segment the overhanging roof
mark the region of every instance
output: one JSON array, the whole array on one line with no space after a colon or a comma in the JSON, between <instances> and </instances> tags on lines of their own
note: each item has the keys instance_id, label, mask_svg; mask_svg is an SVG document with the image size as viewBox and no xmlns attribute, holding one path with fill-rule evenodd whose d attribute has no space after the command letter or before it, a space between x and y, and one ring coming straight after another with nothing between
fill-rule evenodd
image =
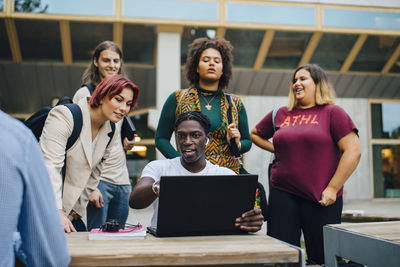
<instances>
[{"instance_id":1,"label":"overhanging roof","mask_svg":"<svg viewBox=\"0 0 400 267\"><path fill-rule=\"evenodd\" d=\"M67 95L71 97L81 84L80 79L86 66L80 65L71 65L36 63L0 63L0 78L2 82L0 86L0 108L6 112L23 118L43 107L50 104L53 98ZM377 74L328 72L328 76L336 91L338 97L359 98L377 98L400 99L400 75L383 75ZM282 96L287 96L293 70L260 70L234 69L233 78L229 86L229 92L241 95ZM155 66L126 66L126 73L140 88L139 104L138 109L145 109L154 107L156 102L155 97ZM183 73L181 79L182 88L189 87Z\"/></svg>"}]
</instances>

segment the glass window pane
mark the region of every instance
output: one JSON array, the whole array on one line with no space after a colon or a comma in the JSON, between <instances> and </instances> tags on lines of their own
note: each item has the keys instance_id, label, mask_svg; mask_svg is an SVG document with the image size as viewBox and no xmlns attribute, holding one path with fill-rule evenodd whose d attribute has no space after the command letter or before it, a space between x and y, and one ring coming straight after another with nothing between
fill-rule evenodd
<instances>
[{"instance_id":1,"label":"glass window pane","mask_svg":"<svg viewBox=\"0 0 400 267\"><path fill-rule=\"evenodd\" d=\"M55 14L82 15L97 16L114 16L114 0L70 0L66 1L58 0L15 0L15 4L14 9L17 12L42 13Z\"/></svg>"},{"instance_id":2,"label":"glass window pane","mask_svg":"<svg viewBox=\"0 0 400 267\"><path fill-rule=\"evenodd\" d=\"M343 34L323 34L318 46L313 55L310 62L313 63L318 64L326 70L340 70L340 69L348 55L354 43L357 39L357 35Z\"/></svg>"},{"instance_id":3,"label":"glass window pane","mask_svg":"<svg viewBox=\"0 0 400 267\"><path fill-rule=\"evenodd\" d=\"M147 25L143 25L125 24L123 30L124 35L123 38L123 45L124 61L126 62L148 64L153 64L154 60L154 54L156 38L156 30L155 26Z\"/></svg>"},{"instance_id":4,"label":"glass window pane","mask_svg":"<svg viewBox=\"0 0 400 267\"><path fill-rule=\"evenodd\" d=\"M188 45L192 43L194 39L204 37L208 37L206 38L212 39L215 37L216 33L216 29L214 28L191 27L184 27L181 42L181 64L184 65L186 61L188 49Z\"/></svg>"},{"instance_id":5,"label":"glass window pane","mask_svg":"<svg viewBox=\"0 0 400 267\"><path fill-rule=\"evenodd\" d=\"M94 23L70 22L71 40L73 60L76 61L89 61L96 46L100 43L106 40L113 40L113 25L105 23Z\"/></svg>"},{"instance_id":6,"label":"glass window pane","mask_svg":"<svg viewBox=\"0 0 400 267\"><path fill-rule=\"evenodd\" d=\"M37 1L19 0L15 0L14 3L14 11L16 12L20 12L39 13L46 13L48 9L48 1L46 0L43 1L46 3L42 3L42 1L42 0Z\"/></svg>"},{"instance_id":7,"label":"glass window pane","mask_svg":"<svg viewBox=\"0 0 400 267\"><path fill-rule=\"evenodd\" d=\"M373 159L374 181L374 197L379 198L400 198L400 145L373 145Z\"/></svg>"},{"instance_id":8,"label":"glass window pane","mask_svg":"<svg viewBox=\"0 0 400 267\"><path fill-rule=\"evenodd\" d=\"M218 5L217 1L213 1L183 0L123 0L123 10L122 15L125 17L129 17L151 19L178 20L207 21L218 21Z\"/></svg>"},{"instance_id":9,"label":"glass window pane","mask_svg":"<svg viewBox=\"0 0 400 267\"><path fill-rule=\"evenodd\" d=\"M49 21L27 20L15 20L16 29L18 35L21 52L23 60L46 60L62 61L62 53L59 22L57 21Z\"/></svg>"},{"instance_id":10,"label":"glass window pane","mask_svg":"<svg viewBox=\"0 0 400 267\"><path fill-rule=\"evenodd\" d=\"M263 68L276 68L295 69L298 65L310 39L312 34L311 33L291 32L276 32L269 51L266 59L264 63Z\"/></svg>"},{"instance_id":11,"label":"glass window pane","mask_svg":"<svg viewBox=\"0 0 400 267\"><path fill-rule=\"evenodd\" d=\"M396 48L400 42L400 38L393 36L368 36L368 37L359 53L351 66L350 71L361 71L376 72L380 72L393 53Z\"/></svg>"},{"instance_id":12,"label":"glass window pane","mask_svg":"<svg viewBox=\"0 0 400 267\"><path fill-rule=\"evenodd\" d=\"M371 104L371 109L372 131L372 138L400 139L400 116L399 118L400 110L400 103L384 103L380 104Z\"/></svg>"},{"instance_id":13,"label":"glass window pane","mask_svg":"<svg viewBox=\"0 0 400 267\"><path fill-rule=\"evenodd\" d=\"M4 1L5 0L0 0L0 11L2 12L3 11Z\"/></svg>"},{"instance_id":14,"label":"glass window pane","mask_svg":"<svg viewBox=\"0 0 400 267\"><path fill-rule=\"evenodd\" d=\"M12 58L11 50L10 47L7 33L5 25L5 22L2 18L0 21L0 59L2 59L11 60Z\"/></svg>"},{"instance_id":15,"label":"glass window pane","mask_svg":"<svg viewBox=\"0 0 400 267\"><path fill-rule=\"evenodd\" d=\"M261 30L244 30L228 29L226 32L225 38L231 42L234 47L233 51L234 61L234 67L245 67L252 68L254 64L256 57L264 35L265 31Z\"/></svg>"}]
</instances>

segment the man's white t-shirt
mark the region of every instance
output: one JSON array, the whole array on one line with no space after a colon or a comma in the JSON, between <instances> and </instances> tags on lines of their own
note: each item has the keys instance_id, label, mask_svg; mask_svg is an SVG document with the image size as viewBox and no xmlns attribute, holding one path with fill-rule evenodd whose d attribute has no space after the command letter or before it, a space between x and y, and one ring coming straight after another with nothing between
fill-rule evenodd
<instances>
[{"instance_id":1,"label":"man's white t-shirt","mask_svg":"<svg viewBox=\"0 0 400 267\"><path fill-rule=\"evenodd\" d=\"M199 172L193 173L184 168L181 163L180 157L170 159L153 161L147 164L143 170L141 177L152 177L155 181L159 181L161 176L173 176L196 175L234 175L237 173L227 168L218 166L213 164L206 160L206 167ZM158 199L157 197L153 204L154 210L151 222L151 227L156 227L157 223L158 209Z\"/></svg>"}]
</instances>

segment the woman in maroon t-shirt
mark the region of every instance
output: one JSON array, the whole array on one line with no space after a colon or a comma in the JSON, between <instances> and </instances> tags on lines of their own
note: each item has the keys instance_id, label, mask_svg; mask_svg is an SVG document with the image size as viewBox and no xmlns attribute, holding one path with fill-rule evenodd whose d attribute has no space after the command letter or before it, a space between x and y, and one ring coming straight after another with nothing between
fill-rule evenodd
<instances>
[{"instance_id":1,"label":"woman in maroon t-shirt","mask_svg":"<svg viewBox=\"0 0 400 267\"><path fill-rule=\"evenodd\" d=\"M258 146L275 154L276 158L271 168L270 181L269 210L266 234L300 247L301 230L303 231L309 263L324 264L323 241L323 234L322 229L325 224L341 223L343 185L357 166L361 155L360 143L357 135L358 131L348 114L341 108L335 105L335 94L328 82L326 73L318 65L309 64L298 67L294 73L289 94L289 106L279 108L274 118L272 110L261 120L251 132L252 141ZM267 140L273 137L273 144Z\"/></svg>"}]
</instances>

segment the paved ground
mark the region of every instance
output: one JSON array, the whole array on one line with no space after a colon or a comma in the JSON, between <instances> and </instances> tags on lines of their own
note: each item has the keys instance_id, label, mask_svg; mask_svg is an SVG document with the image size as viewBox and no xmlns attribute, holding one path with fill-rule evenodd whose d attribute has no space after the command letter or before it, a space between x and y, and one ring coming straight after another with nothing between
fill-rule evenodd
<instances>
[{"instance_id":1,"label":"paved ground","mask_svg":"<svg viewBox=\"0 0 400 267\"><path fill-rule=\"evenodd\" d=\"M369 217L373 217L396 218L400 218L400 199L398 198L396 199L390 199L368 200L361 200L345 201L344 204L343 213L352 214L356 216L359 215Z\"/></svg>"}]
</instances>

